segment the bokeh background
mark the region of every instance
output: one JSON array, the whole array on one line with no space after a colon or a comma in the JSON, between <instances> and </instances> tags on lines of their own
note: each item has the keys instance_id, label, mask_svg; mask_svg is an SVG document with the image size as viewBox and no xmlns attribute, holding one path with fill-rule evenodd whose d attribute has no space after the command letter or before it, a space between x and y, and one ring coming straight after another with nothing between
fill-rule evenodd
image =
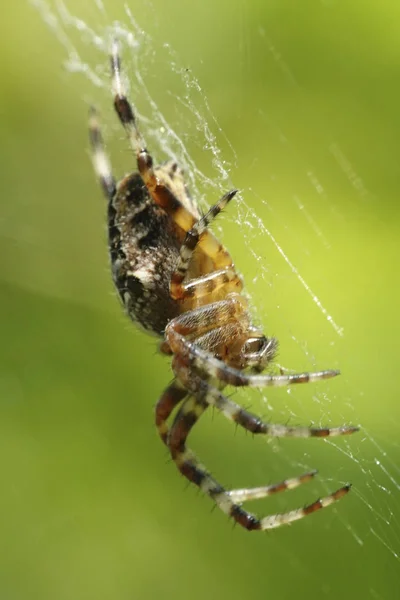
<instances>
[{"instance_id":1,"label":"bokeh background","mask_svg":"<svg viewBox=\"0 0 400 600\"><path fill-rule=\"evenodd\" d=\"M0 27L0 171L1 191L0 234L0 599L39 599L264 598L396 598L400 581L398 348L399 344L399 256L400 6L391 0L374 6L358 1L251 2L243 0L127 2L139 30L129 18L122 1L53 3L20 1L3 6ZM321 477L310 485L250 507L262 514L296 508L351 480L354 491L336 506L291 526L263 535L240 531L181 479L155 434L152 408L171 376L169 362L156 354L156 342L133 327L123 316L108 277L103 201L90 166L86 128L88 103L100 105L114 166L120 175L133 167L129 150L112 112L107 85L107 59L103 47L113 31L132 32L125 45L125 60L144 133L160 160L169 149L190 169L195 195L208 204L234 183L243 195L217 227L245 277L259 320L281 342L280 363L293 369L342 368L341 378L305 389L245 392L234 397L275 422L330 424L361 423L363 432L343 441L287 440L266 442L236 431L220 415L206 415L191 437L191 444L222 482L231 487L262 485L318 467ZM143 84L157 105L150 105Z\"/></svg>"}]
</instances>

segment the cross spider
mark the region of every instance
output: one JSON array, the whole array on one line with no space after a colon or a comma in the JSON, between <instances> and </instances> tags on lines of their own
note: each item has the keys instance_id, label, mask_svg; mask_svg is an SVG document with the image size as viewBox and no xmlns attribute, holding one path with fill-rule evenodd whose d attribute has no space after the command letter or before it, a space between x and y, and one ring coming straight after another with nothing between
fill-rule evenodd
<instances>
[{"instance_id":1,"label":"cross spider","mask_svg":"<svg viewBox=\"0 0 400 600\"><path fill-rule=\"evenodd\" d=\"M112 274L115 286L129 316L146 330L161 337L160 351L172 357L172 368L175 378L158 401L155 411L156 426L180 472L209 496L219 508L247 530L267 530L295 521L330 505L349 493L350 484L307 506L286 513L258 518L242 508L242 502L266 497L280 491L295 488L315 476L316 470L272 485L250 489L226 490L206 471L186 445L186 439L195 423L209 406L215 407L226 417L250 432L278 437L324 437L350 434L358 430L355 426L344 426L333 428L295 427L267 423L224 396L221 390L227 385L256 387L289 385L327 379L340 374L336 369L310 373L271 375L261 373L274 357L277 349L277 340L267 337L252 324L245 297L241 293L244 285L235 268L230 255L209 230L210 224L236 194L237 190L228 191L203 217L190 196L180 167L172 159L156 167L138 128L133 110L127 98L122 76L118 45L115 41L110 55L115 109L136 157L138 172L129 174L116 184L104 147L96 111L91 108L89 127L94 169L108 201L108 229ZM177 404L181 405L169 429L166 422Z\"/></svg>"}]
</instances>

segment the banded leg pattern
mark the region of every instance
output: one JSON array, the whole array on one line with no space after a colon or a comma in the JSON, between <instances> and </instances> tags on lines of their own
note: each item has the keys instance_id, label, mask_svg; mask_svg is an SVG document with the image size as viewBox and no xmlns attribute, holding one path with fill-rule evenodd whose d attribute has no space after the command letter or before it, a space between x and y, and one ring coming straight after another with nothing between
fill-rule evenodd
<instances>
[{"instance_id":1,"label":"banded leg pattern","mask_svg":"<svg viewBox=\"0 0 400 600\"><path fill-rule=\"evenodd\" d=\"M341 371L332 369L313 372L275 375L263 374L261 375L250 373L231 367L221 360L216 358L206 351L200 348L194 343L179 332L176 327L175 318L166 327L165 335L168 343L174 354L180 356L181 362L186 364L189 368L192 367L197 371L203 372L209 379L216 379L226 384L236 387L280 387L303 383L314 382L331 378L339 375Z\"/></svg>"},{"instance_id":2,"label":"banded leg pattern","mask_svg":"<svg viewBox=\"0 0 400 600\"><path fill-rule=\"evenodd\" d=\"M116 184L113 176L110 162L105 150L99 121L97 112L95 108L91 106L89 113L89 138L91 147L93 167L103 190L104 194L110 202L116 193Z\"/></svg>"},{"instance_id":3,"label":"banded leg pattern","mask_svg":"<svg viewBox=\"0 0 400 600\"><path fill-rule=\"evenodd\" d=\"M228 491L219 484L196 459L194 455L186 446L186 441L191 429L209 405L203 398L194 396L185 400L172 425L168 439L168 444L171 451L171 455L179 470L188 480L196 485L213 500L220 510L232 518L237 523L248 530L257 530L261 531L275 528L296 521L332 504L347 494L350 489L349 485L344 486L332 494L320 499L305 507L280 514L270 515L260 519L242 508L240 502L263 498L284 490L293 489L315 477L315 471L273 485L255 488Z\"/></svg>"},{"instance_id":4,"label":"banded leg pattern","mask_svg":"<svg viewBox=\"0 0 400 600\"><path fill-rule=\"evenodd\" d=\"M174 298L179 298L184 296L184 291L181 285L187 274L193 254L200 240L200 238L206 231L211 223L216 217L236 194L238 190L232 190L227 193L214 205L210 209L202 218L198 220L188 232L180 249L180 254L176 270L172 275L170 284L171 294ZM228 267L232 265L232 260L230 256L226 251L225 261L222 246L217 253L218 262L218 266L223 267ZM231 273L232 269L228 272L230 277L237 276L235 272Z\"/></svg>"},{"instance_id":5,"label":"banded leg pattern","mask_svg":"<svg viewBox=\"0 0 400 600\"><path fill-rule=\"evenodd\" d=\"M229 420L233 421L246 430L254 434L260 434L267 435L279 438L288 437L299 437L303 438L314 437L333 437L353 434L360 429L356 426L324 427L320 428L312 427L290 426L278 424L268 423L262 420L256 415L246 410L236 403L227 397L219 390L197 377L186 375L186 379L191 381L191 391L198 394L200 392L206 403L215 407Z\"/></svg>"}]
</instances>

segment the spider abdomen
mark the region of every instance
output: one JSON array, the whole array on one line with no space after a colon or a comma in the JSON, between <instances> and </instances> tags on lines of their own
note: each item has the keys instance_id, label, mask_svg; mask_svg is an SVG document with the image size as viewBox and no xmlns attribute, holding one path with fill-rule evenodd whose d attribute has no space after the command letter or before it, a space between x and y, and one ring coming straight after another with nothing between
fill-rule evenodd
<instances>
[{"instance_id":1,"label":"spider abdomen","mask_svg":"<svg viewBox=\"0 0 400 600\"><path fill-rule=\"evenodd\" d=\"M116 193L108 207L108 228L110 257L114 283L130 318L150 332L162 336L167 323L179 313L178 303L170 297L169 283L177 262L181 242L176 228L163 209L154 203L139 174L135 173L126 177L119 183Z\"/></svg>"}]
</instances>

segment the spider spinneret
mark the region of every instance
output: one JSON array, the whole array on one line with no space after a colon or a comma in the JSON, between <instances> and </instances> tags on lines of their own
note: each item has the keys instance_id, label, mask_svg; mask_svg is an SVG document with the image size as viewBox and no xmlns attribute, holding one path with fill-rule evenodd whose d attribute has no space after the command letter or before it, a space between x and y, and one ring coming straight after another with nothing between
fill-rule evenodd
<instances>
[{"instance_id":1,"label":"spider spinneret","mask_svg":"<svg viewBox=\"0 0 400 600\"><path fill-rule=\"evenodd\" d=\"M181 168L172 159L156 167L138 128L134 112L127 96L122 79L118 43L112 45L111 62L115 110L125 130L137 163L137 170L116 183L104 146L96 111L92 107L89 119L89 130L94 169L108 202L109 248L113 280L128 315L145 329L161 338L160 351L172 357L172 367L175 378L159 399L155 412L156 426L180 472L211 498L222 511L247 530L267 530L295 521L332 504L347 494L351 487L347 485L307 506L284 513L258 518L244 509L241 503L297 487L315 477L316 470L272 485L248 489L226 490L202 467L195 456L186 446L186 440L193 426L207 408L213 406L229 419L252 433L281 437L325 437L351 434L359 429L355 425L331 428L295 427L266 423L222 394L224 385L256 387L285 386L331 378L339 374L338 370L326 370L310 373L272 375L262 373L277 351L277 340L267 337L252 324L246 299L242 294L243 281L236 271L230 254L211 232L210 224L232 199L237 191L227 192L203 217L189 195ZM170 428L166 423L173 410L181 404Z\"/></svg>"}]
</instances>

